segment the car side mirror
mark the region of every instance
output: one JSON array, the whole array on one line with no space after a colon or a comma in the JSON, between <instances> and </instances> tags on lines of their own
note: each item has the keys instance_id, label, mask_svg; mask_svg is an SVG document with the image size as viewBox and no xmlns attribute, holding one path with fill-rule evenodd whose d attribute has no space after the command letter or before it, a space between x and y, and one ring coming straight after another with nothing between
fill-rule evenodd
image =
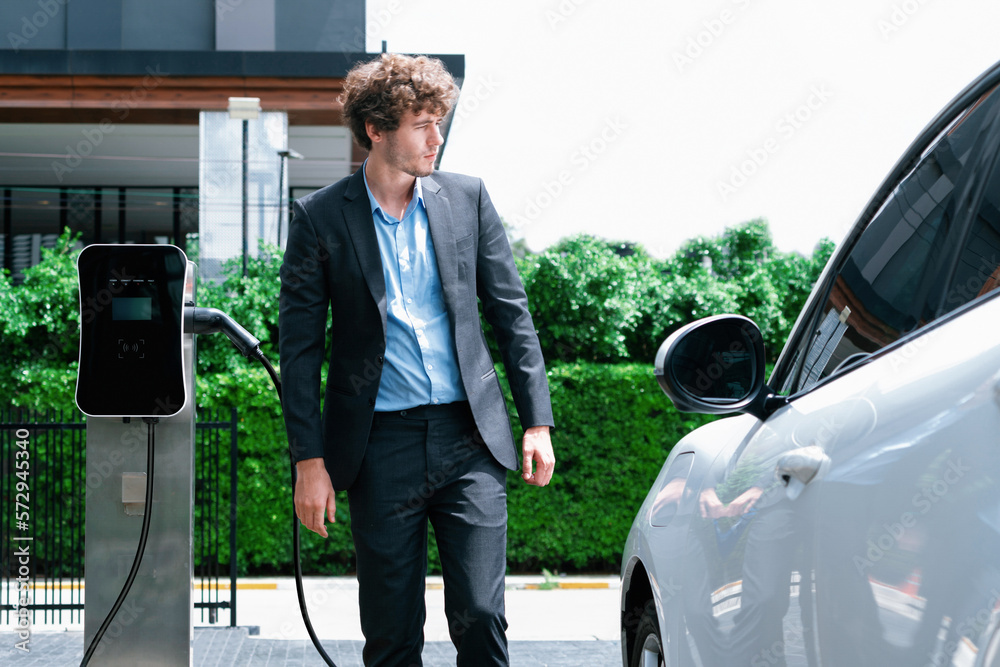
<instances>
[{"instance_id":1,"label":"car side mirror","mask_svg":"<svg viewBox=\"0 0 1000 667\"><path fill-rule=\"evenodd\" d=\"M683 327L666 339L657 352L654 373L662 389L680 411L710 414L749 413L763 420L788 400L773 393L765 384L765 351L761 331L751 319L737 315L718 315L699 320Z\"/></svg>"}]
</instances>

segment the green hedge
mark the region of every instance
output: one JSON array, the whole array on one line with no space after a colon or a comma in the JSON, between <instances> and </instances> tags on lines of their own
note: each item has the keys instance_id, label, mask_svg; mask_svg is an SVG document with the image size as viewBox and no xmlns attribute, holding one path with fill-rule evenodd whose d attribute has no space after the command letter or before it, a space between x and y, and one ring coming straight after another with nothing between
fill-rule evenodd
<instances>
[{"instance_id":1,"label":"green hedge","mask_svg":"<svg viewBox=\"0 0 1000 667\"><path fill-rule=\"evenodd\" d=\"M525 484L517 473L510 473L508 481L509 501L508 562L511 572L550 570L612 572L618 569L621 550L632 519L670 449L684 433L706 421L705 417L677 413L655 383L649 365L557 364L548 370L557 427L552 437L557 459L555 476L549 487L539 488ZM251 365L215 376L200 376L198 403L207 408L238 406L240 435L238 537L240 570L244 574L290 573L291 569L291 499L289 461L278 403L265 372ZM346 494L338 494L337 521L326 540L304 530L302 534L302 559L304 573L331 575L353 571L354 564ZM431 540L430 569L438 572L437 552ZM512 409L512 423L519 424Z\"/></svg>"},{"instance_id":2,"label":"green hedge","mask_svg":"<svg viewBox=\"0 0 1000 667\"><path fill-rule=\"evenodd\" d=\"M543 330L557 428L553 437L558 465L551 486L540 489L524 484L517 473L510 474L508 560L511 571L615 571L631 520L674 441L706 419L676 412L653 380L648 359L666 331L689 319L725 310L747 311L761 322L770 343L783 340L790 317L831 247L822 244L810 259L773 252L765 222L757 221L728 232L720 239L695 239L664 264L652 261L638 246L610 246L591 239L570 239L549 253L519 261L522 276L537 305L536 322ZM238 408L240 418L238 561L242 575L292 572L290 466L278 401L264 370L241 357L222 335L198 337L198 404L204 408ZM25 282L17 286L0 272L0 333L7 353L0 360L0 393L11 406L72 410L79 322L74 238L66 233L54 250L44 250L42 263L25 271ZM224 284L199 286L198 304L225 310L261 340L264 353L276 363L278 268L282 252L266 247L249 264L246 278L230 264ZM354 569L346 496L338 497L337 523L326 540L303 530L303 570L311 574L340 574ZM438 568L435 548L430 549L431 569Z\"/></svg>"}]
</instances>

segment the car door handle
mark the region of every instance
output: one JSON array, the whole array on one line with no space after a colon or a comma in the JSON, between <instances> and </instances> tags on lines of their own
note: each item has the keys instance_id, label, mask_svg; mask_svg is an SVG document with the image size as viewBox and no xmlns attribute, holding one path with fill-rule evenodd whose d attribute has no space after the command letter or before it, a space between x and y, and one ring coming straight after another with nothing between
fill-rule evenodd
<instances>
[{"instance_id":1,"label":"car door handle","mask_svg":"<svg viewBox=\"0 0 1000 667\"><path fill-rule=\"evenodd\" d=\"M816 445L812 445L787 452L780 457L776 466L776 476L786 487L786 492L789 498L793 500L799 496L806 485L816 478L818 474L829 466L830 459L821 447Z\"/></svg>"}]
</instances>

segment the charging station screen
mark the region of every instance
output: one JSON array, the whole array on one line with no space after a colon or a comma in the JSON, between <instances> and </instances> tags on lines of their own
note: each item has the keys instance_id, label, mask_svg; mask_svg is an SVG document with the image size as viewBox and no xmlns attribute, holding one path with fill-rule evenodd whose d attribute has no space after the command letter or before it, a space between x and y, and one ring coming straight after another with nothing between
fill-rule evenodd
<instances>
[{"instance_id":1,"label":"charging station screen","mask_svg":"<svg viewBox=\"0 0 1000 667\"><path fill-rule=\"evenodd\" d=\"M180 411L186 402L186 383L183 367L183 298L187 258L178 247L167 245L94 245L86 246L79 256L81 335L76 402L83 413L97 417L136 417L169 416Z\"/></svg>"},{"instance_id":2,"label":"charging station screen","mask_svg":"<svg viewBox=\"0 0 1000 667\"><path fill-rule=\"evenodd\" d=\"M152 319L152 299L148 297L121 297L117 298L112 298L112 319L116 321L148 321Z\"/></svg>"}]
</instances>

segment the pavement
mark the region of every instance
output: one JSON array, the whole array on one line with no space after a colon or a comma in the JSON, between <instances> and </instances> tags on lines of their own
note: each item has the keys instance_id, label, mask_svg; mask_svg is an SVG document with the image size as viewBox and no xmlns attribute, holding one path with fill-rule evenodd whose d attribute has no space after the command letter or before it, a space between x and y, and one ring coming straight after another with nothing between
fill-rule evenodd
<instances>
[{"instance_id":1,"label":"pavement","mask_svg":"<svg viewBox=\"0 0 1000 667\"><path fill-rule=\"evenodd\" d=\"M512 667L616 667L621 664L618 621L619 581L617 576L547 577L529 576L508 576L506 599L509 647ZM312 645L299 612L294 582L291 578L257 579L238 579L236 627L229 627L229 611L220 611L217 625L210 625L196 610L192 665L200 666L321 666L325 664ZM340 667L360 667L363 639L358 618L357 583L352 577L308 578L303 583L312 624L330 658ZM79 665L84 653L82 623L34 624L28 653L14 648L15 638L11 625L0 625L0 663L20 667ZM427 616L423 657L424 667L455 666L455 649L450 642L444 612L443 586L439 577L428 577L426 591Z\"/></svg>"}]
</instances>

